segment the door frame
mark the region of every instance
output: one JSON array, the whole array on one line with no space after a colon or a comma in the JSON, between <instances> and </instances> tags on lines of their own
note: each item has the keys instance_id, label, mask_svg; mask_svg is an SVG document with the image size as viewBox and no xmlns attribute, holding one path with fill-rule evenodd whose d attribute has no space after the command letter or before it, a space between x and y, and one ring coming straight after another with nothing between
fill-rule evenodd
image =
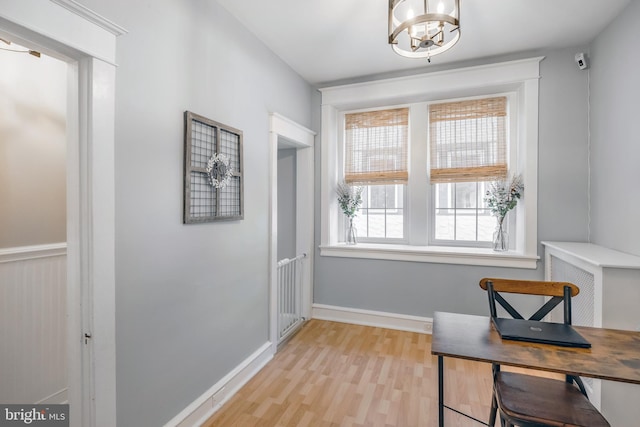
<instances>
[{"instance_id":1,"label":"door frame","mask_svg":"<svg viewBox=\"0 0 640 427\"><path fill-rule=\"evenodd\" d=\"M67 164L67 232L68 378L70 413L70 425L74 427L107 427L116 425L115 316L114 158L115 70L116 37L126 33L124 29L72 0L22 0L18 2L10 0L0 0L0 35L68 63Z\"/></svg>"},{"instance_id":2,"label":"door frame","mask_svg":"<svg viewBox=\"0 0 640 427\"><path fill-rule=\"evenodd\" d=\"M309 129L277 113L270 113L270 120L269 156L270 162L270 188L269 192L270 208L269 231L269 271L270 297L269 336L273 355L277 349L278 340L277 319L278 315L277 298L277 244L278 240L277 219L277 198L278 176L277 156L279 141L285 140L288 148L296 148L296 256L303 253L307 253L308 267L303 270L302 285L302 316L308 319L311 315L313 280L314 236L314 141L316 133Z\"/></svg>"}]
</instances>

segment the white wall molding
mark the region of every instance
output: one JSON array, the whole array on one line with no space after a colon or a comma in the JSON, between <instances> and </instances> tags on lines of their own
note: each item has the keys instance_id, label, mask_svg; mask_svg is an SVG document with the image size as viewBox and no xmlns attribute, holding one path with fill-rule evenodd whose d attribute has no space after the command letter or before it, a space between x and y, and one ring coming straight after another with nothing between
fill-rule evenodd
<instances>
[{"instance_id":1,"label":"white wall molding","mask_svg":"<svg viewBox=\"0 0 640 427\"><path fill-rule=\"evenodd\" d=\"M122 27L95 12L81 4L73 0L49 0L55 3L90 22L106 30L115 36L119 36L127 33L128 31Z\"/></svg>"},{"instance_id":2,"label":"white wall molding","mask_svg":"<svg viewBox=\"0 0 640 427\"><path fill-rule=\"evenodd\" d=\"M66 243L57 243L55 244L49 244L29 246L0 249L0 264L3 263L29 260L41 258L61 256L65 256L67 251L67 247Z\"/></svg>"},{"instance_id":3,"label":"white wall molding","mask_svg":"<svg viewBox=\"0 0 640 427\"><path fill-rule=\"evenodd\" d=\"M171 420L164 425L164 427L183 427L200 426L208 419L228 400L243 386L261 370L273 357L272 346L271 342L266 342L262 346L193 402Z\"/></svg>"},{"instance_id":4,"label":"white wall molding","mask_svg":"<svg viewBox=\"0 0 640 427\"><path fill-rule=\"evenodd\" d=\"M285 139L293 141L292 148L313 147L314 143L315 132L288 118L276 113L271 113L270 117L271 121L271 131L275 132Z\"/></svg>"},{"instance_id":5,"label":"white wall molding","mask_svg":"<svg viewBox=\"0 0 640 427\"><path fill-rule=\"evenodd\" d=\"M323 88L319 89L322 94L322 105L331 105L340 109L361 108L366 105L375 106L381 103L388 103L390 99L402 99L406 102L418 96L424 99L425 93L431 94L433 99L437 99L440 94L449 92L464 91L478 88L478 81L489 87L519 85L523 80L534 79L539 79L539 63L544 57L526 59L490 64L387 79Z\"/></svg>"},{"instance_id":6,"label":"white wall molding","mask_svg":"<svg viewBox=\"0 0 640 427\"><path fill-rule=\"evenodd\" d=\"M313 304L312 318L316 319L376 327L413 332L424 333L432 333L433 318L408 315L360 309L319 304Z\"/></svg>"},{"instance_id":7,"label":"white wall molding","mask_svg":"<svg viewBox=\"0 0 640 427\"><path fill-rule=\"evenodd\" d=\"M109 21L83 6L68 0L49 1L35 0L5 1L0 0L0 31L4 32L17 42L28 42L29 46L37 45L39 50L56 57L59 53L67 57L78 58L80 52L113 65L116 60L116 36L126 33L124 29Z\"/></svg>"}]
</instances>

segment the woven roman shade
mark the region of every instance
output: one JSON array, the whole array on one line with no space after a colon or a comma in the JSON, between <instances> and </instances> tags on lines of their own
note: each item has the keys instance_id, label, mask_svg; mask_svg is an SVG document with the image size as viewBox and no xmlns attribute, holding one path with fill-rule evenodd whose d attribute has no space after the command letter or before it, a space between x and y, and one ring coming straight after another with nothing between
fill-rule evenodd
<instances>
[{"instance_id":1,"label":"woven roman shade","mask_svg":"<svg viewBox=\"0 0 640 427\"><path fill-rule=\"evenodd\" d=\"M346 183L363 185L404 183L408 181L407 159L408 155L408 108L393 109L345 114L345 159L344 170Z\"/></svg>"},{"instance_id":2,"label":"woven roman shade","mask_svg":"<svg viewBox=\"0 0 640 427\"><path fill-rule=\"evenodd\" d=\"M507 175L507 144L506 139L507 101L506 97L485 98L429 105L430 159L430 180L432 184L437 183L487 181L505 179Z\"/></svg>"}]
</instances>

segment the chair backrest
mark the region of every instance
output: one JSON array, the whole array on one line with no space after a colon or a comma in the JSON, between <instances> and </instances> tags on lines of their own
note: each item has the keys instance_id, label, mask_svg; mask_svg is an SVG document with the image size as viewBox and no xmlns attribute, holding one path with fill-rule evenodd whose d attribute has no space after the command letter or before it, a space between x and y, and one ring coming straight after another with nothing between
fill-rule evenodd
<instances>
[{"instance_id":1,"label":"chair backrest","mask_svg":"<svg viewBox=\"0 0 640 427\"><path fill-rule=\"evenodd\" d=\"M562 302L564 303L564 324L571 324L571 298L579 293L579 288L574 284L567 282L537 281L510 279L492 278L483 278L480 282L480 287L488 292L490 311L492 317L497 317L496 301L515 319L523 319L523 317L501 294L507 293L533 295L551 297L548 301L537 310L529 319L538 321L543 319L549 312Z\"/></svg>"},{"instance_id":2,"label":"chair backrest","mask_svg":"<svg viewBox=\"0 0 640 427\"><path fill-rule=\"evenodd\" d=\"M541 306L529 319L538 321L542 320L545 316L559 304L563 301L564 311L564 324L571 324L571 298L579 294L579 288L575 285L568 282L534 281L512 279L490 278L482 278L479 284L482 289L486 290L488 294L491 317L497 318L496 300L514 319L523 319L523 316L499 293L505 293L532 295L551 297L548 301ZM571 375L566 375L566 382L570 383L574 382L579 388L582 393L587 396L586 390L582 381L579 377ZM499 370L499 366L495 364L493 366L494 375Z\"/></svg>"}]
</instances>

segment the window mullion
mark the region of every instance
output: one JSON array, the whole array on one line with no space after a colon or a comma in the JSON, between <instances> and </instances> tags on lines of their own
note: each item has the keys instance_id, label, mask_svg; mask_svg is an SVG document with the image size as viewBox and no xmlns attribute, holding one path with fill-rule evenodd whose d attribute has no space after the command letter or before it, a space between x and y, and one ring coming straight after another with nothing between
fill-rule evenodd
<instances>
[{"instance_id":1,"label":"window mullion","mask_svg":"<svg viewBox=\"0 0 640 427\"><path fill-rule=\"evenodd\" d=\"M428 245L428 240L430 219L428 214L430 202L429 198L430 192L427 175L428 155L428 110L426 102L410 105L409 114L409 161L409 184L407 188L406 201L407 236L410 245Z\"/></svg>"}]
</instances>

